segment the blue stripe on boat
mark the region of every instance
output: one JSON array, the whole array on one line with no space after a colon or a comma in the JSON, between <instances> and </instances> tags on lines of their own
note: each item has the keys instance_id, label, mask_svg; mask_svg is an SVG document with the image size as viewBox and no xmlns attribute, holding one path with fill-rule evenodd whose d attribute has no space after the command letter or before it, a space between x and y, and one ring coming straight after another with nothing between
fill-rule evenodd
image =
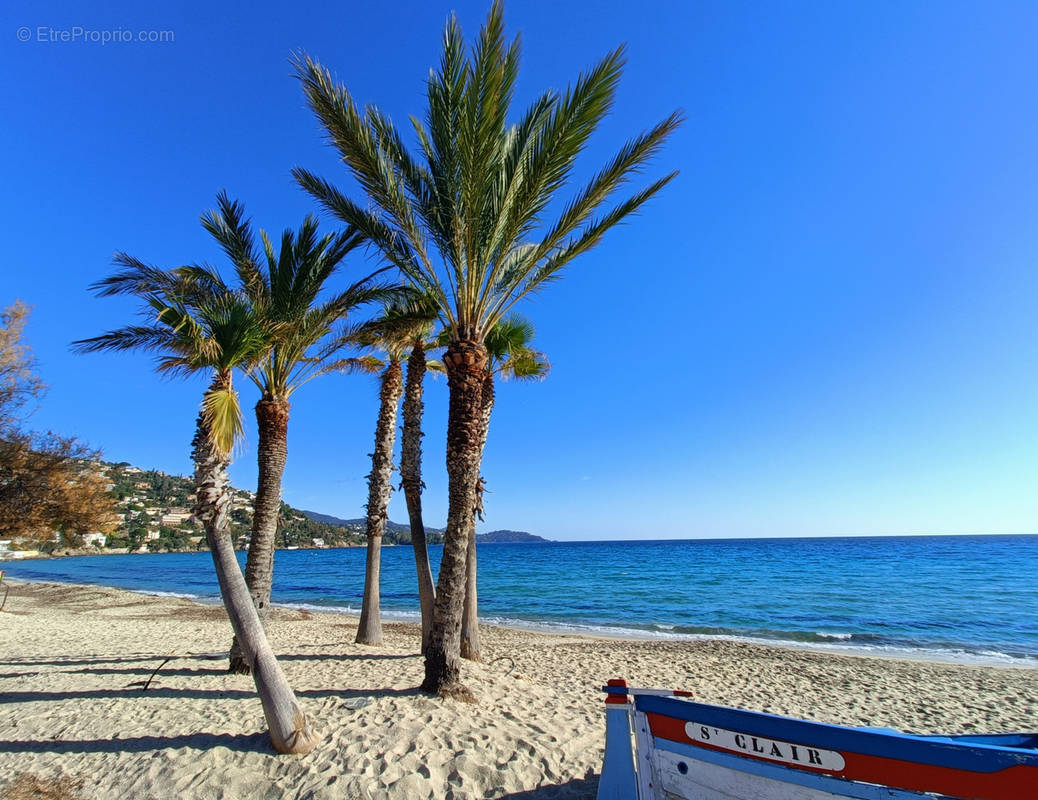
<instances>
[{"instance_id":1,"label":"blue stripe on boat","mask_svg":"<svg viewBox=\"0 0 1038 800\"><path fill-rule=\"evenodd\" d=\"M982 773L993 773L1018 765L1038 766L1038 752L979 743L920 737L908 734L857 729L783 717L762 713L708 705L666 697L634 695L635 705L639 711L736 730L741 732L834 750Z\"/></svg>"}]
</instances>

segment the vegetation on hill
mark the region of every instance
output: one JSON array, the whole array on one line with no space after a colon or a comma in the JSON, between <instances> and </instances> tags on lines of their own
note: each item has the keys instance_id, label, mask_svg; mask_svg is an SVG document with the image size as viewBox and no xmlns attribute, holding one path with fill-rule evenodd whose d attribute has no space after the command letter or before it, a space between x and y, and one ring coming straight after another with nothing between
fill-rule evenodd
<instances>
[{"instance_id":1,"label":"vegetation on hill","mask_svg":"<svg viewBox=\"0 0 1038 800\"><path fill-rule=\"evenodd\" d=\"M14 542L13 547L38 549L48 553L87 548L103 552L177 552L198 550L206 547L201 527L190 513L194 500L193 479L156 470L144 470L125 462L114 463L81 461L81 467L90 466L94 479L99 482L103 505L116 515L102 545L99 537L70 534L40 542L34 537ZM276 541L277 548L323 548L360 546L364 544L365 518L345 519L316 512L296 509L282 501ZM231 532L237 549L247 549L251 528L254 493L232 487ZM541 537L522 531L499 530L476 535L480 543L549 541ZM387 520L384 537L386 545L410 545L409 526ZM429 544L443 544L444 528L426 528Z\"/></svg>"},{"instance_id":2,"label":"vegetation on hill","mask_svg":"<svg viewBox=\"0 0 1038 800\"><path fill-rule=\"evenodd\" d=\"M189 513L194 500L192 479L152 470L141 470L125 462L104 465L110 484L110 490L123 517L121 524L108 538L105 549L124 548L131 550L171 551L204 549L205 545L199 525ZM308 518L304 513L282 502L275 546L281 548L303 548L356 546L362 543L362 537L354 531ZM231 487L231 534L236 547L240 549L247 547L252 523L254 493Z\"/></svg>"}]
</instances>

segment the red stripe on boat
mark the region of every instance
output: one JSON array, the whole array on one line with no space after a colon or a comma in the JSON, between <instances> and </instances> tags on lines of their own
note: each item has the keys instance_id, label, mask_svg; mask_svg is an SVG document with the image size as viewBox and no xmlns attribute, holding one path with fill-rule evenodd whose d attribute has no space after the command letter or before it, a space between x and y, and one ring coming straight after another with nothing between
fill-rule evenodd
<instances>
[{"instance_id":1,"label":"red stripe on boat","mask_svg":"<svg viewBox=\"0 0 1038 800\"><path fill-rule=\"evenodd\" d=\"M628 699L627 691L622 694L607 693L605 700L606 705L615 704L627 704ZM613 687L627 689L628 685L626 679L609 679L607 682L607 687Z\"/></svg>"}]
</instances>

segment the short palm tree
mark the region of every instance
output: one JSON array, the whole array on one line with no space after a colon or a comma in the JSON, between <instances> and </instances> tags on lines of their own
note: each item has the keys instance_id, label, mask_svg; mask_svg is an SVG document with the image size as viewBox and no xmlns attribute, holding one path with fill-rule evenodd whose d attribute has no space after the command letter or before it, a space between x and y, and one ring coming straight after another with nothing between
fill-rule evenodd
<instances>
[{"instance_id":1,"label":"short palm tree","mask_svg":"<svg viewBox=\"0 0 1038 800\"><path fill-rule=\"evenodd\" d=\"M205 392L192 443L196 490L195 515L204 525L226 611L251 669L275 749L283 753L308 753L319 740L302 711L269 644L235 556L229 529L230 503L228 469L234 444L242 433L241 409L232 382L234 369L253 366L267 353L268 333L252 313L248 300L238 292L212 292L210 286L202 286L194 279L202 274L216 275L201 267L166 271L150 267L122 253L115 258L123 270L95 285L99 295L132 294L144 301L149 324L129 326L73 344L79 352L145 350L159 355L158 371L169 374L212 373L212 381Z\"/></svg>"},{"instance_id":2,"label":"short palm tree","mask_svg":"<svg viewBox=\"0 0 1038 800\"><path fill-rule=\"evenodd\" d=\"M402 300L386 307L380 317L359 328L353 336L357 342L382 353L385 359L372 359L382 371L380 377L380 401L371 471L368 476L369 492L366 513L367 554L362 608L356 638L357 643L373 645L383 642L380 609L380 562L381 544L388 515L388 505L392 489L393 454L399 405L404 388L402 363L417 339L421 339L431 322L431 315L426 311L417 310Z\"/></svg>"},{"instance_id":3,"label":"short palm tree","mask_svg":"<svg viewBox=\"0 0 1038 800\"><path fill-rule=\"evenodd\" d=\"M338 329L352 312L368 302L386 298L388 289L375 283L373 274L322 300L321 294L348 254L363 241L354 231L318 236L318 222L308 215L296 233L284 230L277 250L264 232L260 232L263 248L260 256L243 205L220 192L217 208L204 215L201 221L233 262L243 293L256 316L264 320L270 336L269 349L249 375L262 394L255 407L258 430L258 478L245 578L261 619L265 621L269 607L273 577L273 556L280 513L283 475L287 459L287 437L291 397L297 389L329 369L345 338ZM236 640L231 648L230 671L249 671Z\"/></svg>"},{"instance_id":4,"label":"short palm tree","mask_svg":"<svg viewBox=\"0 0 1038 800\"><path fill-rule=\"evenodd\" d=\"M366 202L358 203L327 181L300 167L293 171L298 183L335 216L362 231L417 288L435 298L443 324L452 334L443 358L450 393L447 436L448 516L430 645L426 653L424 689L433 693L468 695L460 680L460 624L464 594L467 540L473 524L480 467L482 390L487 362L486 335L517 303L557 278L573 259L598 245L606 231L635 213L676 175L672 172L607 208L612 199L656 154L681 121L677 112L622 146L613 158L561 207L558 198L586 144L611 107L624 62L624 48L615 49L564 92L546 91L512 124L508 118L519 64L519 42L505 42L502 3L495 2L471 54L467 56L460 27L453 16L446 26L441 64L428 78L426 122L412 118L420 155L410 153L388 116L372 105L361 111L346 87L336 84L327 69L308 58L299 58L296 68L309 103L351 174L366 194Z\"/></svg>"},{"instance_id":5,"label":"short palm tree","mask_svg":"<svg viewBox=\"0 0 1038 800\"><path fill-rule=\"evenodd\" d=\"M481 432L481 458L486 445L495 397L494 379L496 375L504 379L531 380L544 380L550 371L550 364L544 354L533 349L531 345L535 332L532 323L518 315L511 315L494 325L485 340L488 356L488 366L482 387ZM469 536L466 558L465 598L463 608L460 647L460 657L481 662L478 621L477 560L475 524ZM476 515L481 519L483 515L482 495L485 488L485 480L481 477L478 483Z\"/></svg>"}]
</instances>

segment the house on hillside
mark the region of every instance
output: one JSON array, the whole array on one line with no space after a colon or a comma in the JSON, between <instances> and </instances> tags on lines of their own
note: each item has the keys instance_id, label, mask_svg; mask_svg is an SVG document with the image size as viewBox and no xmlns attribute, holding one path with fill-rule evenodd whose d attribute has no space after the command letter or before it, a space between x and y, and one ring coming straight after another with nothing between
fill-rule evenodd
<instances>
[{"instance_id":1,"label":"house on hillside","mask_svg":"<svg viewBox=\"0 0 1038 800\"><path fill-rule=\"evenodd\" d=\"M191 512L181 508L173 508L161 516L160 523L165 526L176 526L192 518Z\"/></svg>"}]
</instances>

